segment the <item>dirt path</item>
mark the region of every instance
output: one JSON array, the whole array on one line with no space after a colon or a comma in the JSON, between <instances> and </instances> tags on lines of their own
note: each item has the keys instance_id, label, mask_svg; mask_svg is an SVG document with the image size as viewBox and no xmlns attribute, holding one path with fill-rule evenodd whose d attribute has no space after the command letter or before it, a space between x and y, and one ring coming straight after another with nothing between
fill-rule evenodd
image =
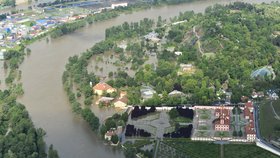
<instances>
[{"instance_id":1,"label":"dirt path","mask_svg":"<svg viewBox=\"0 0 280 158\"><path fill-rule=\"evenodd\" d=\"M202 55L204 55L204 51L203 53L201 46L200 37L196 31L196 26L193 27L193 32L197 38L197 42L199 51L201 54Z\"/></svg>"},{"instance_id":2,"label":"dirt path","mask_svg":"<svg viewBox=\"0 0 280 158\"><path fill-rule=\"evenodd\" d=\"M160 141L158 138L156 141L156 146L154 154L154 158L157 158L157 154Z\"/></svg>"},{"instance_id":3,"label":"dirt path","mask_svg":"<svg viewBox=\"0 0 280 158\"><path fill-rule=\"evenodd\" d=\"M8 127L8 129L5 135L5 138L12 130L12 128L10 127Z\"/></svg>"},{"instance_id":4,"label":"dirt path","mask_svg":"<svg viewBox=\"0 0 280 158\"><path fill-rule=\"evenodd\" d=\"M220 149L220 157L223 158L224 158L224 144L221 144Z\"/></svg>"}]
</instances>

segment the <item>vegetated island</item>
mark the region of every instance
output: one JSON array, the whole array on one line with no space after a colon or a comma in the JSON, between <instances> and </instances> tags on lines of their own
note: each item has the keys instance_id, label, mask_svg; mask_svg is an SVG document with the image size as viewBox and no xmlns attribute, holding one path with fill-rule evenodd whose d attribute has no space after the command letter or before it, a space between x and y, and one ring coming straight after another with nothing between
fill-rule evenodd
<instances>
[{"instance_id":1,"label":"vegetated island","mask_svg":"<svg viewBox=\"0 0 280 158\"><path fill-rule=\"evenodd\" d=\"M101 135L105 139L113 144L128 138L121 135L126 125L126 136L139 139L145 139L123 144L126 157L133 157L136 153L145 155L149 157L154 154L163 154L158 152L162 149L160 143L166 144L163 140L153 148L145 147L155 143L145 137L156 137L160 135L181 137L181 128L192 129L193 116L185 118L172 107L196 105L229 104L245 103L250 99L254 99L256 91L265 92L273 87L277 89L280 85L279 68L279 12L275 12L280 3L254 5L237 2L226 6L218 5L206 8L205 14L196 14L192 12L184 12L168 21L158 17L157 21L145 18L139 22L127 23L107 29L106 34L106 39L96 44L81 55L70 57L62 78L65 89L74 112L81 115L89 123L92 128L97 131L99 124L98 119L90 109L91 106L110 107L125 109L123 114L116 114L102 122ZM173 152L169 156L180 153L184 147L179 147L180 142L172 139L172 143L166 142ZM241 149L236 145L232 144L221 147L221 154L226 155L236 148ZM162 126L174 123L171 127L165 129L160 133L157 127L153 125L154 121L159 119ZM203 158L204 150L190 149L187 154ZM267 67L273 72L262 75L250 75L262 68ZM261 149L252 145L248 145L252 153L252 157L256 157ZM144 127L139 124L129 124L137 122L138 117L150 125ZM214 136L223 137L228 137L229 133L217 132ZM243 137L242 130L233 132L233 136ZM203 119L209 118L207 111L202 111ZM157 114L155 108L164 110L170 111ZM271 153L263 152L266 157L277 157ZM237 111L231 111L235 115L241 113L237 106ZM216 150L213 144L206 148ZM160 118L171 118L165 122ZM90 117L85 116L85 110ZM189 135L182 136L189 139Z\"/></svg>"}]
</instances>

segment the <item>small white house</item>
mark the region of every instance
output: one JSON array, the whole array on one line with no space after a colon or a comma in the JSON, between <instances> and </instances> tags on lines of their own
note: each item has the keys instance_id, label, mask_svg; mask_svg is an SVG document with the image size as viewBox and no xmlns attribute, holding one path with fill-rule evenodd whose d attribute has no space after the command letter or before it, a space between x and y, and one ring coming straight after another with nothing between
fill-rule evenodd
<instances>
[{"instance_id":1,"label":"small white house","mask_svg":"<svg viewBox=\"0 0 280 158\"><path fill-rule=\"evenodd\" d=\"M114 9L118 7L127 7L128 5L128 3L124 2L126 3L119 3L113 4L112 3L111 8Z\"/></svg>"},{"instance_id":2,"label":"small white house","mask_svg":"<svg viewBox=\"0 0 280 158\"><path fill-rule=\"evenodd\" d=\"M4 52L7 52L5 51L7 50L4 49L0 50L0 60L4 60Z\"/></svg>"},{"instance_id":3,"label":"small white house","mask_svg":"<svg viewBox=\"0 0 280 158\"><path fill-rule=\"evenodd\" d=\"M182 55L182 52L178 51L175 51L174 54L178 56Z\"/></svg>"},{"instance_id":4,"label":"small white house","mask_svg":"<svg viewBox=\"0 0 280 158\"><path fill-rule=\"evenodd\" d=\"M105 133L104 138L106 140L110 141L112 137L112 136L116 134L115 129L111 129Z\"/></svg>"},{"instance_id":5,"label":"small white house","mask_svg":"<svg viewBox=\"0 0 280 158\"><path fill-rule=\"evenodd\" d=\"M278 100L279 98L279 96L275 93L274 92L271 96L272 99L274 100Z\"/></svg>"}]
</instances>

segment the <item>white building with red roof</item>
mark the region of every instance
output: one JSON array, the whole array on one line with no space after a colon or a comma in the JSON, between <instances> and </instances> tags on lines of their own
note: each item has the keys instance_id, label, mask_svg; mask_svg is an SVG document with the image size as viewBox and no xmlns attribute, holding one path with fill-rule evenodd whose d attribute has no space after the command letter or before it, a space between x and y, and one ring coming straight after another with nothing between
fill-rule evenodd
<instances>
[{"instance_id":1,"label":"white building with red roof","mask_svg":"<svg viewBox=\"0 0 280 158\"><path fill-rule=\"evenodd\" d=\"M101 95L104 93L111 93L116 92L116 89L112 87L106 83L105 82L101 82L97 84L93 87L93 90L94 94Z\"/></svg>"},{"instance_id":2,"label":"white building with red roof","mask_svg":"<svg viewBox=\"0 0 280 158\"><path fill-rule=\"evenodd\" d=\"M116 108L125 109L126 107L128 102L127 93L125 92L121 92L120 95L120 97L116 99L115 103L114 101L114 105Z\"/></svg>"}]
</instances>

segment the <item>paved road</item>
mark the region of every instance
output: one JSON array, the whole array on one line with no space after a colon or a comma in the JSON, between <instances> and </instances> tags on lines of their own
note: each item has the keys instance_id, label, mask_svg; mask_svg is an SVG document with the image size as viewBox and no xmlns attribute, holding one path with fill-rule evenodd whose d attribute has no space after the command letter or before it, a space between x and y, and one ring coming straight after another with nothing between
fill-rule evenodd
<instances>
[{"instance_id":1,"label":"paved road","mask_svg":"<svg viewBox=\"0 0 280 158\"><path fill-rule=\"evenodd\" d=\"M156 146L154 154L154 158L157 158L158 149L160 141L160 139L157 139Z\"/></svg>"},{"instance_id":2,"label":"paved road","mask_svg":"<svg viewBox=\"0 0 280 158\"><path fill-rule=\"evenodd\" d=\"M260 134L259 123L260 118L259 117L259 105L256 103L254 103L254 112L253 110L254 116L255 129L256 135L256 139L257 139L256 141L261 143L267 147L268 148L272 149L273 150L277 150L275 151L280 152L280 149L274 146L268 142L263 139ZM268 149L263 148L266 150Z\"/></svg>"},{"instance_id":3,"label":"paved road","mask_svg":"<svg viewBox=\"0 0 280 158\"><path fill-rule=\"evenodd\" d=\"M220 148L220 152L221 156L220 154L221 158L224 158L224 146L225 145L221 144Z\"/></svg>"},{"instance_id":4,"label":"paved road","mask_svg":"<svg viewBox=\"0 0 280 158\"><path fill-rule=\"evenodd\" d=\"M272 104L272 101L270 101L270 105L272 109L276 119L280 120L280 118L278 114L276 112Z\"/></svg>"},{"instance_id":5,"label":"paved road","mask_svg":"<svg viewBox=\"0 0 280 158\"><path fill-rule=\"evenodd\" d=\"M236 131L240 131L239 118L238 112L236 107L235 109L235 129Z\"/></svg>"}]
</instances>

